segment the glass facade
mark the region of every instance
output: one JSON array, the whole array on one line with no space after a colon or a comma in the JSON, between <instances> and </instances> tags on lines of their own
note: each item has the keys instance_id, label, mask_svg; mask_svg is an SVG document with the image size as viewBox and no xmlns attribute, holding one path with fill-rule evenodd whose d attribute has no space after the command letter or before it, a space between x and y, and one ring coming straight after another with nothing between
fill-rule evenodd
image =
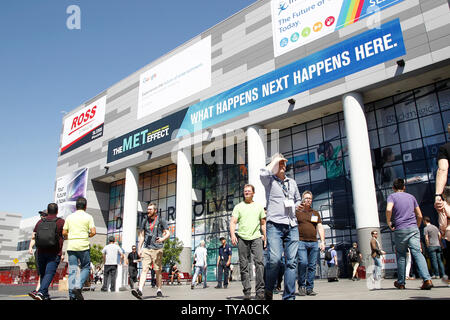
<instances>
[{"instance_id":1,"label":"glass facade","mask_svg":"<svg viewBox=\"0 0 450 320\"><path fill-rule=\"evenodd\" d=\"M437 224L437 216L433 206L434 183L437 167L436 158L439 146L450 140L445 130L450 120L450 81L446 80L377 101L365 104L365 108L371 152L383 246L388 253L394 252L391 234L385 223L386 198L392 191L392 183L395 178L405 178L407 182L407 191L416 197L424 216L430 216L432 223ZM335 243L342 277L348 273L345 252L357 238L353 208L351 180L344 117L341 112L282 130L271 139L278 140L279 150L288 159L287 174L296 180L300 193L310 189L314 196L313 206L321 215L325 229L327 245ZM246 153L238 164L238 146L234 145L235 164L210 164L193 162L193 186L198 198L192 208L192 252L204 239L208 249L208 281L215 281L217 256L221 236L225 237L230 245L229 222L233 207L243 199L242 190L248 179ZM140 174L139 185L139 201L156 201L159 205L162 216L168 220L174 236L175 220L176 164ZM113 234L121 240L121 220L123 209L123 180L111 184L108 235ZM233 248L232 264L238 264L237 248ZM319 265L318 275L324 277L324 272ZM223 149L224 160L229 149ZM268 148L272 145L269 134ZM270 157L272 153L269 149L266 156Z\"/></svg>"}]
</instances>

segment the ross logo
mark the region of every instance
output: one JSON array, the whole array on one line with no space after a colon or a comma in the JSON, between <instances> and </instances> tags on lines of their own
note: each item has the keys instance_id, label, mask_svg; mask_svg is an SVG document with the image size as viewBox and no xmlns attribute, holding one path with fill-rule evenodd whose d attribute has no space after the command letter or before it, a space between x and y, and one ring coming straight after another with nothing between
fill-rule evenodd
<instances>
[{"instance_id":1,"label":"ross logo","mask_svg":"<svg viewBox=\"0 0 450 320\"><path fill-rule=\"evenodd\" d=\"M288 8L288 4L285 2L280 2L279 5L279 11L278 15L280 15L282 11L286 10Z\"/></svg>"},{"instance_id":2,"label":"ross logo","mask_svg":"<svg viewBox=\"0 0 450 320\"><path fill-rule=\"evenodd\" d=\"M287 39L289 38L284 37L286 38L283 38L280 42L280 46L283 47L287 46L289 40Z\"/></svg>"}]
</instances>

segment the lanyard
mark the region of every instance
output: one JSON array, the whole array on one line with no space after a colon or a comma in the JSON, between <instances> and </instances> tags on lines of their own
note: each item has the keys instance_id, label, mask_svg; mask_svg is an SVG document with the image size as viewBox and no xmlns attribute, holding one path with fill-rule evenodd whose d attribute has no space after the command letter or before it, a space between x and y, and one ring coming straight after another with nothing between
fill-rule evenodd
<instances>
[{"instance_id":1,"label":"lanyard","mask_svg":"<svg viewBox=\"0 0 450 320\"><path fill-rule=\"evenodd\" d=\"M153 235L153 230L155 225L158 218L159 217L156 217L153 222L153 224L150 224L150 218L148 221L150 225L149 227L151 232L152 232Z\"/></svg>"},{"instance_id":2,"label":"lanyard","mask_svg":"<svg viewBox=\"0 0 450 320\"><path fill-rule=\"evenodd\" d=\"M288 185L288 186L286 189L285 181L281 181L277 176L274 176L276 181L279 183L282 189L283 193L285 197L289 198L290 186L289 180L287 181Z\"/></svg>"}]
</instances>

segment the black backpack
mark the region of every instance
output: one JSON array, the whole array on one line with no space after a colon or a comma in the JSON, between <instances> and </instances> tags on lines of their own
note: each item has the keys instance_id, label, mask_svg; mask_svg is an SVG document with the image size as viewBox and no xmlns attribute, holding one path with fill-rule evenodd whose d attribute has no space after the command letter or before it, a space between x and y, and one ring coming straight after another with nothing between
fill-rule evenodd
<instances>
[{"instance_id":1,"label":"black backpack","mask_svg":"<svg viewBox=\"0 0 450 320\"><path fill-rule=\"evenodd\" d=\"M326 261L330 261L332 260L331 251L332 250L327 250L325 253L325 257L324 257Z\"/></svg>"},{"instance_id":2,"label":"black backpack","mask_svg":"<svg viewBox=\"0 0 450 320\"><path fill-rule=\"evenodd\" d=\"M36 231L35 242L37 249L54 249L58 248L59 244L59 238L57 230L57 221L61 218L52 219L54 220L48 220L43 217L41 222L38 226Z\"/></svg>"}]
</instances>

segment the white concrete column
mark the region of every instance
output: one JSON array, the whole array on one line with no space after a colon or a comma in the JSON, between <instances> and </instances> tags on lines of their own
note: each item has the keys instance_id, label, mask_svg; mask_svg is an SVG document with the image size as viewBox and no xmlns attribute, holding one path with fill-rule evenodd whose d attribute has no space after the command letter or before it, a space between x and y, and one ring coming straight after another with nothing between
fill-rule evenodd
<instances>
[{"instance_id":1,"label":"white concrete column","mask_svg":"<svg viewBox=\"0 0 450 320\"><path fill-rule=\"evenodd\" d=\"M255 192L254 201L259 203L265 207L266 207L266 202L265 189L263 185L260 180L260 169L266 167L266 153L265 144L259 133L259 129L263 129L259 126L252 126L247 129L247 143L248 165L248 172L249 184L255 185Z\"/></svg>"},{"instance_id":2,"label":"white concrete column","mask_svg":"<svg viewBox=\"0 0 450 320\"><path fill-rule=\"evenodd\" d=\"M183 250L180 255L180 262L179 269L183 272L191 272L191 250L192 228L192 180L191 157L191 147L189 146L177 151L177 172L176 195L176 225L175 232L178 239L183 242Z\"/></svg>"},{"instance_id":3,"label":"white concrete column","mask_svg":"<svg viewBox=\"0 0 450 320\"><path fill-rule=\"evenodd\" d=\"M364 109L363 98L361 94L356 92L345 94L342 99L343 105L345 125L347 137L350 165L350 169L353 197L354 208L359 247L363 255L365 266L370 260L370 247L369 242L371 238L370 232L375 229L379 230L380 225L378 215L375 184L373 175L371 155L368 132Z\"/></svg>"},{"instance_id":4,"label":"white concrete column","mask_svg":"<svg viewBox=\"0 0 450 320\"><path fill-rule=\"evenodd\" d=\"M122 232L122 247L125 252L126 257L131 250L131 246L136 244L137 213L138 209L138 190L139 176L138 169L135 167L126 168L124 199L123 223ZM127 284L128 281L127 276L127 268L122 268L120 265L117 271L116 291Z\"/></svg>"}]
</instances>

